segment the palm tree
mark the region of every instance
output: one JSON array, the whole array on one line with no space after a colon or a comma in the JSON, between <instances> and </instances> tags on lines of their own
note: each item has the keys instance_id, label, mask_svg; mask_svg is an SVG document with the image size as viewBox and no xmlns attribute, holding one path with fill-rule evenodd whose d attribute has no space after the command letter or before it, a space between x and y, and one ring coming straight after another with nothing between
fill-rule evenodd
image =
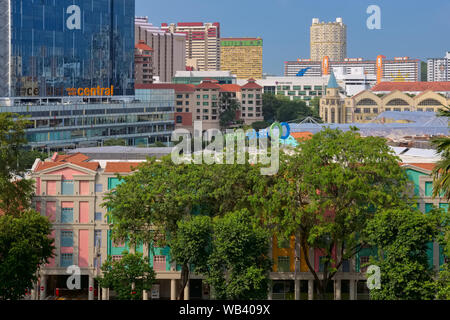
<instances>
[{"instance_id":1,"label":"palm tree","mask_svg":"<svg viewBox=\"0 0 450 320\"><path fill-rule=\"evenodd\" d=\"M440 137L432 139L432 143L436 148L438 153L441 154L442 158L441 160L437 162L435 167L433 170L433 176L434 184L433 197L439 196L439 194L444 193L444 197L448 200L450 200L450 137ZM450 118L450 108L445 106L445 109L440 109L438 116Z\"/></svg>"}]
</instances>

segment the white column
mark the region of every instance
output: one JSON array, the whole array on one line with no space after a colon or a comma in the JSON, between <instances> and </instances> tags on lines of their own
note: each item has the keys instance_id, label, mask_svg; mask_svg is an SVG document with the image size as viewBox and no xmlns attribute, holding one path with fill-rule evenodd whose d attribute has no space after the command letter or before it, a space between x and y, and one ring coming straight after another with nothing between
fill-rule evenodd
<instances>
[{"instance_id":1,"label":"white column","mask_svg":"<svg viewBox=\"0 0 450 320\"><path fill-rule=\"evenodd\" d=\"M189 287L190 289L189 283L189 279L184 289L184 300L189 300L190 296L189 298Z\"/></svg>"},{"instance_id":2,"label":"white column","mask_svg":"<svg viewBox=\"0 0 450 320\"><path fill-rule=\"evenodd\" d=\"M107 288L102 288L102 295L101 293L102 300L107 300Z\"/></svg>"},{"instance_id":3,"label":"white column","mask_svg":"<svg viewBox=\"0 0 450 320\"><path fill-rule=\"evenodd\" d=\"M177 299L176 288L176 281L175 279L171 279L171 300L175 300Z\"/></svg>"},{"instance_id":4,"label":"white column","mask_svg":"<svg viewBox=\"0 0 450 320\"><path fill-rule=\"evenodd\" d=\"M350 293L350 300L356 300L356 291L355 280L351 279L348 281L350 281L350 285L349 289Z\"/></svg>"},{"instance_id":5,"label":"white column","mask_svg":"<svg viewBox=\"0 0 450 320\"><path fill-rule=\"evenodd\" d=\"M40 286L39 288L40 292L40 300L45 300L46 296L47 284L47 276L45 275L41 275Z\"/></svg>"},{"instance_id":6,"label":"white column","mask_svg":"<svg viewBox=\"0 0 450 320\"><path fill-rule=\"evenodd\" d=\"M143 300L148 300L148 291L147 290L143 290Z\"/></svg>"},{"instance_id":7,"label":"white column","mask_svg":"<svg viewBox=\"0 0 450 320\"><path fill-rule=\"evenodd\" d=\"M308 300L314 300L314 280L308 280Z\"/></svg>"},{"instance_id":8,"label":"white column","mask_svg":"<svg viewBox=\"0 0 450 320\"><path fill-rule=\"evenodd\" d=\"M334 281L335 287L335 300L341 300L341 280L336 280Z\"/></svg>"},{"instance_id":9,"label":"white column","mask_svg":"<svg viewBox=\"0 0 450 320\"><path fill-rule=\"evenodd\" d=\"M94 278L91 276L89 276L89 287L88 296L88 300L94 300Z\"/></svg>"},{"instance_id":10,"label":"white column","mask_svg":"<svg viewBox=\"0 0 450 320\"><path fill-rule=\"evenodd\" d=\"M268 300L272 300L273 298L272 292L273 290L273 281L271 280L269 280L268 291Z\"/></svg>"},{"instance_id":11,"label":"white column","mask_svg":"<svg viewBox=\"0 0 450 320\"><path fill-rule=\"evenodd\" d=\"M295 300L300 300L301 290L301 284L300 280L295 280Z\"/></svg>"}]
</instances>

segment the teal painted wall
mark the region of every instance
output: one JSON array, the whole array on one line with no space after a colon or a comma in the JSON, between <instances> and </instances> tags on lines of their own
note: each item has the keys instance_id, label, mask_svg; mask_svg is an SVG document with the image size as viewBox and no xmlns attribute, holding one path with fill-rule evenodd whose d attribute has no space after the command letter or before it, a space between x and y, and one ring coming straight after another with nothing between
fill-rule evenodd
<instances>
[{"instance_id":1,"label":"teal painted wall","mask_svg":"<svg viewBox=\"0 0 450 320\"><path fill-rule=\"evenodd\" d=\"M360 272L361 266L360 261L360 257L378 257L378 252L377 248L363 248L357 253L356 258L356 265L355 263L356 272Z\"/></svg>"},{"instance_id":2,"label":"teal painted wall","mask_svg":"<svg viewBox=\"0 0 450 320\"><path fill-rule=\"evenodd\" d=\"M406 169L406 174L410 181L411 180L414 184L414 193L416 196L420 196L419 181L420 176L422 176L426 174L410 169Z\"/></svg>"}]
</instances>

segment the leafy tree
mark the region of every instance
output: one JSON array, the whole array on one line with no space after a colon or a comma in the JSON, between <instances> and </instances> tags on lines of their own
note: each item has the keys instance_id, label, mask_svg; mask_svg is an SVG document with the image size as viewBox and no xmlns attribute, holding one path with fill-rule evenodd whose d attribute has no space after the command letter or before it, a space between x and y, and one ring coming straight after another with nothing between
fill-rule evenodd
<instances>
[{"instance_id":1,"label":"leafy tree","mask_svg":"<svg viewBox=\"0 0 450 320\"><path fill-rule=\"evenodd\" d=\"M212 227L210 217L206 216L193 216L178 222L178 230L170 240L169 245L171 249L171 253L172 259L182 266L181 288L185 287L189 278L189 272L192 271L197 274L206 274L208 269L207 264L211 249L211 241ZM180 290L178 300L183 299L183 290ZM189 270L189 266L193 266L193 270Z\"/></svg>"},{"instance_id":2,"label":"leafy tree","mask_svg":"<svg viewBox=\"0 0 450 320\"><path fill-rule=\"evenodd\" d=\"M271 263L267 255L269 248L269 242L270 236L266 229L251 221L251 216L248 210L245 209L226 214L223 218L218 218L214 221L213 250L209 260L210 269L207 281L213 286L216 299L233 299L246 300L267 299L267 294Z\"/></svg>"},{"instance_id":3,"label":"leafy tree","mask_svg":"<svg viewBox=\"0 0 450 320\"><path fill-rule=\"evenodd\" d=\"M426 215L417 210L406 207L386 210L375 215L374 219L368 222L367 231L370 244L376 246L383 254L379 253L380 258L373 260L381 269L381 289L373 289L370 293L371 299L378 300L412 300L433 299L435 295L435 289L433 281L433 272L428 263L427 254L427 244L437 236L440 223L439 215L433 212Z\"/></svg>"},{"instance_id":4,"label":"leafy tree","mask_svg":"<svg viewBox=\"0 0 450 320\"><path fill-rule=\"evenodd\" d=\"M29 166L28 159L23 158L26 141L25 132L27 121L10 113L0 113L0 299L20 299L24 294L26 289L31 287L36 278L36 273L40 264L45 263L52 257L53 240L49 238L51 225L47 217L43 217L38 213L30 209L33 192L33 180L25 178L25 173Z\"/></svg>"},{"instance_id":5,"label":"leafy tree","mask_svg":"<svg viewBox=\"0 0 450 320\"><path fill-rule=\"evenodd\" d=\"M152 286L155 282L155 273L147 261L141 253L132 254L125 251L122 259L118 261L113 261L110 255L106 262L102 265L103 277L98 277L97 279L102 288L110 288L116 292L119 300L141 300L142 298L143 290L151 290Z\"/></svg>"},{"instance_id":6,"label":"leafy tree","mask_svg":"<svg viewBox=\"0 0 450 320\"><path fill-rule=\"evenodd\" d=\"M427 62L421 61L421 81L425 82L428 81L427 77L428 73L427 75L427 69L428 65Z\"/></svg>"},{"instance_id":7,"label":"leafy tree","mask_svg":"<svg viewBox=\"0 0 450 320\"><path fill-rule=\"evenodd\" d=\"M269 127L270 125L270 123L265 121L257 121L259 122L255 122L252 124L252 128L257 131L265 129Z\"/></svg>"},{"instance_id":8,"label":"leafy tree","mask_svg":"<svg viewBox=\"0 0 450 320\"><path fill-rule=\"evenodd\" d=\"M433 145L436 147L438 153L441 154L441 160L437 162L435 167L433 171L434 182L433 197L436 197L443 193L445 198L450 201L450 137L437 137L432 140ZM439 116L450 118L450 108L445 106L445 109L440 109Z\"/></svg>"},{"instance_id":9,"label":"leafy tree","mask_svg":"<svg viewBox=\"0 0 450 320\"><path fill-rule=\"evenodd\" d=\"M48 158L48 154L37 150L26 150L22 149L19 158L20 160L23 164L25 168L30 169L31 169L36 159L44 160Z\"/></svg>"},{"instance_id":10,"label":"leafy tree","mask_svg":"<svg viewBox=\"0 0 450 320\"><path fill-rule=\"evenodd\" d=\"M320 97L314 97L310 102L310 106L312 110L312 117L319 121L322 121L320 117Z\"/></svg>"},{"instance_id":11,"label":"leafy tree","mask_svg":"<svg viewBox=\"0 0 450 320\"><path fill-rule=\"evenodd\" d=\"M9 113L0 113L0 212L4 212L17 215L25 208L30 207L33 188L33 181L30 179L25 179L25 173L28 168L28 163L21 158L23 147L26 143L25 130L28 122L21 117L16 117Z\"/></svg>"},{"instance_id":12,"label":"leafy tree","mask_svg":"<svg viewBox=\"0 0 450 320\"><path fill-rule=\"evenodd\" d=\"M126 146L126 141L123 139L108 139L110 140L106 140L103 142L103 146Z\"/></svg>"},{"instance_id":13,"label":"leafy tree","mask_svg":"<svg viewBox=\"0 0 450 320\"><path fill-rule=\"evenodd\" d=\"M313 110L304 103L306 102L297 100L292 101L287 97L284 96L278 97L272 94L263 94L263 110L264 120L270 122L278 121L280 122L284 122L302 119L309 116L314 116Z\"/></svg>"},{"instance_id":14,"label":"leafy tree","mask_svg":"<svg viewBox=\"0 0 450 320\"><path fill-rule=\"evenodd\" d=\"M220 125L222 129L228 128L230 125L234 124L237 120L236 114L239 109L240 109L240 105L238 101L236 99L223 95L220 99L219 104L219 108L220 112L219 115L219 119Z\"/></svg>"},{"instance_id":15,"label":"leafy tree","mask_svg":"<svg viewBox=\"0 0 450 320\"><path fill-rule=\"evenodd\" d=\"M273 94L268 93L264 93L263 96L263 112L264 120L268 122L272 122L276 121L277 110L279 109L282 103L280 99L279 99Z\"/></svg>"},{"instance_id":16,"label":"leafy tree","mask_svg":"<svg viewBox=\"0 0 450 320\"><path fill-rule=\"evenodd\" d=\"M278 236L286 238L294 234L299 242L309 269L318 284L317 289L321 298L325 297L326 288L344 261L353 257L365 243L364 231L369 220L379 211L394 207L406 200L403 194L406 187L407 177L398 164L399 160L388 147L384 139L377 137L362 138L355 130L344 132L338 130L326 129L314 135L312 139L300 143L293 155L280 155L280 171L268 181L261 180L256 182L255 193L252 199L255 206L259 208L259 215ZM319 277L308 254L310 248L320 250L323 261L323 276ZM297 258L301 254L296 250Z\"/></svg>"},{"instance_id":17,"label":"leafy tree","mask_svg":"<svg viewBox=\"0 0 450 320\"><path fill-rule=\"evenodd\" d=\"M153 148L154 147L162 148L160 147L165 147L167 146L163 143L159 141L156 141L155 143L149 146L149 147Z\"/></svg>"},{"instance_id":18,"label":"leafy tree","mask_svg":"<svg viewBox=\"0 0 450 320\"><path fill-rule=\"evenodd\" d=\"M450 264L446 263L445 265L444 263L443 269L439 272L439 276L435 284L436 286L436 299L443 300L450 300Z\"/></svg>"},{"instance_id":19,"label":"leafy tree","mask_svg":"<svg viewBox=\"0 0 450 320\"><path fill-rule=\"evenodd\" d=\"M220 165L205 165L187 164L175 165L169 156L157 161L153 158L140 165L134 174L120 178L122 183L104 197L106 201L103 205L109 209L108 215L111 223L112 236L114 240L122 241L128 239L131 246L140 243L153 243L156 237L159 246L168 245L172 239L176 237L179 230L179 220L188 219L194 213L212 216L224 214L231 211L250 206L248 197L252 192L255 179L260 179L259 171L248 164ZM182 275L190 275L185 269ZM183 278L181 283L185 285L187 280ZM183 292L184 286L179 291Z\"/></svg>"},{"instance_id":20,"label":"leafy tree","mask_svg":"<svg viewBox=\"0 0 450 320\"><path fill-rule=\"evenodd\" d=\"M25 290L32 287L36 279L36 272L41 264L48 263L48 259L52 257L54 248L52 239L48 237L51 231L51 224L47 218L32 210L22 210L21 215L9 215L11 214L0 215L0 299L7 300L17 300L24 296Z\"/></svg>"}]
</instances>

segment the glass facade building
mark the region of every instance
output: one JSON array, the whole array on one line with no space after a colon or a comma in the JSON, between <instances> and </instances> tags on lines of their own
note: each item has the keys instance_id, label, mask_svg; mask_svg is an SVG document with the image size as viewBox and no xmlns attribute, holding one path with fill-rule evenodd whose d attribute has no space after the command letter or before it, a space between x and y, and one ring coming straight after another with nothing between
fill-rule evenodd
<instances>
[{"instance_id":1,"label":"glass facade building","mask_svg":"<svg viewBox=\"0 0 450 320\"><path fill-rule=\"evenodd\" d=\"M56 97L68 95L67 88L109 88L114 85L114 95L134 95L134 26L135 0L0 0L0 43L3 47L0 52L0 60L3 80L7 81L0 86L0 96L21 97Z\"/></svg>"}]
</instances>

